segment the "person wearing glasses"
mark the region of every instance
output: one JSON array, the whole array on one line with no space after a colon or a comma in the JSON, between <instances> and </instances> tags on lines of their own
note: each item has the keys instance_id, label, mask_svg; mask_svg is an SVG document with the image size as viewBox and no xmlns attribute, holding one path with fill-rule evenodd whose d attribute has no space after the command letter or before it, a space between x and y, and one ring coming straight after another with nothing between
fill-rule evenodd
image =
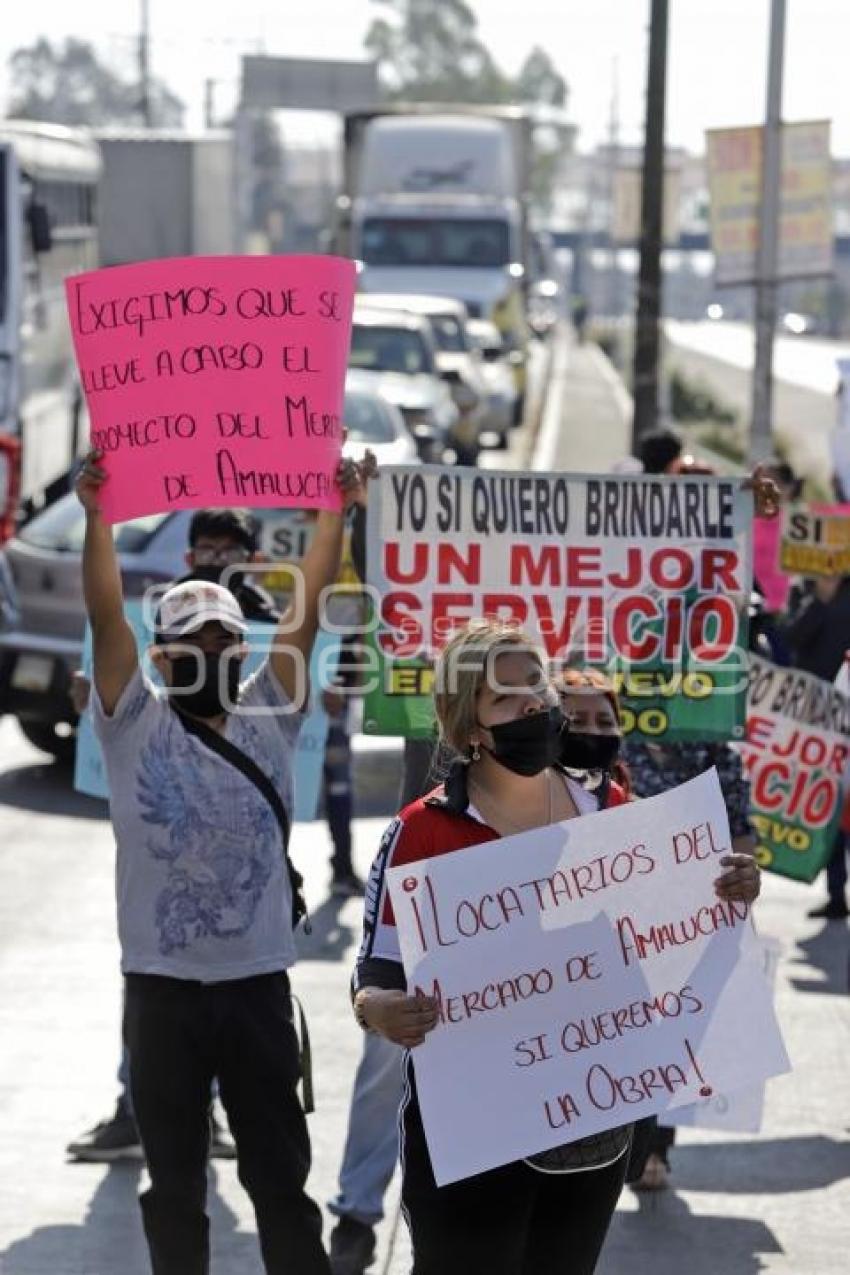
<instances>
[{"instance_id":1,"label":"person wearing glasses","mask_svg":"<svg viewBox=\"0 0 850 1275\"><path fill-rule=\"evenodd\" d=\"M251 574L241 574L233 569L258 559L258 530L256 521L247 510L218 508L197 510L190 520L185 561L188 571L177 583L196 581L219 584L228 571L228 587L236 598L247 621L276 624L281 618L274 601ZM67 1147L67 1154L75 1161L96 1162L141 1159L143 1155L128 1085L129 1066L126 1048L122 1048L118 1072L119 1094L114 1112L72 1140ZM235 1150L233 1140L223 1122L211 1107L211 1130L210 1153L215 1158L234 1158ZM80 714L87 708L90 690L90 680L80 671L74 678L73 690L74 706Z\"/></svg>"}]
</instances>

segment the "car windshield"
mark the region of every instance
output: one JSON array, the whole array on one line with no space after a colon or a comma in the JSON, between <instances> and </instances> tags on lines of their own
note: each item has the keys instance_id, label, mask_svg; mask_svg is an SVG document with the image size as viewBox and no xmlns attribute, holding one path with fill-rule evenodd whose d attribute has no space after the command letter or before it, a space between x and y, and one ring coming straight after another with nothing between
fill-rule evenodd
<instances>
[{"instance_id":1,"label":"car windshield","mask_svg":"<svg viewBox=\"0 0 850 1275\"><path fill-rule=\"evenodd\" d=\"M390 416L381 400L374 396L355 392L349 392L345 394L344 411L344 420L348 442L374 444L394 442L396 435Z\"/></svg>"},{"instance_id":2,"label":"car windshield","mask_svg":"<svg viewBox=\"0 0 850 1275\"><path fill-rule=\"evenodd\" d=\"M436 314L429 317L439 350L446 352L463 352L470 349L463 326L456 316L449 314Z\"/></svg>"},{"instance_id":3,"label":"car windshield","mask_svg":"<svg viewBox=\"0 0 850 1275\"><path fill-rule=\"evenodd\" d=\"M49 507L21 529L18 538L25 544L44 550L64 552L82 552L85 531L85 516L82 506L74 495L61 499ZM116 526L115 541L117 551L125 553L136 553L143 549L169 515L165 514L154 514Z\"/></svg>"},{"instance_id":4,"label":"car windshield","mask_svg":"<svg viewBox=\"0 0 850 1275\"><path fill-rule=\"evenodd\" d=\"M368 370L403 373L413 375L433 371L429 350L420 334L417 330L400 327L359 324L355 322L353 329L349 366Z\"/></svg>"},{"instance_id":5,"label":"car windshield","mask_svg":"<svg viewBox=\"0 0 850 1275\"><path fill-rule=\"evenodd\" d=\"M508 226L504 221L492 219L411 219L369 218L363 223L362 258L368 266L430 266L492 268L506 266L511 259Z\"/></svg>"}]
</instances>

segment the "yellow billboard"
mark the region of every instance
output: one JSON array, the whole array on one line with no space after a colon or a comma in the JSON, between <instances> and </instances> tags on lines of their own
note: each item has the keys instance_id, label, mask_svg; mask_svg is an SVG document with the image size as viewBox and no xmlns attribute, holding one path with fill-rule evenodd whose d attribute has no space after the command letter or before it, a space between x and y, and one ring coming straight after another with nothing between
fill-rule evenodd
<instances>
[{"instance_id":1,"label":"yellow billboard","mask_svg":"<svg viewBox=\"0 0 850 1275\"><path fill-rule=\"evenodd\" d=\"M777 278L781 280L829 275L833 267L833 233L829 120L783 124L780 226ZM714 255L717 284L753 283L757 276L758 231L762 173L762 127L710 130L706 133L710 210L711 245Z\"/></svg>"},{"instance_id":2,"label":"yellow billboard","mask_svg":"<svg viewBox=\"0 0 850 1275\"><path fill-rule=\"evenodd\" d=\"M640 240L641 218L642 172L636 167L618 168L615 175L613 195L612 235L616 243L632 244ZM663 211L663 239L665 244L672 245L679 240L680 230L681 173L677 168L666 167L665 171Z\"/></svg>"}]
</instances>

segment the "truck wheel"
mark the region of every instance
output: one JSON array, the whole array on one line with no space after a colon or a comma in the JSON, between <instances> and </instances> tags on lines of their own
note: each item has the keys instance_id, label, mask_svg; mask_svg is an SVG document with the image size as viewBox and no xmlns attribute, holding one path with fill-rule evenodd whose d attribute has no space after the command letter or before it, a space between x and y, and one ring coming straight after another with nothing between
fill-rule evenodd
<instances>
[{"instance_id":1,"label":"truck wheel","mask_svg":"<svg viewBox=\"0 0 850 1275\"><path fill-rule=\"evenodd\" d=\"M26 738L34 747L52 756L61 763L70 765L74 762L76 742L74 734L59 735L52 724L34 720L18 718L19 727Z\"/></svg>"}]
</instances>

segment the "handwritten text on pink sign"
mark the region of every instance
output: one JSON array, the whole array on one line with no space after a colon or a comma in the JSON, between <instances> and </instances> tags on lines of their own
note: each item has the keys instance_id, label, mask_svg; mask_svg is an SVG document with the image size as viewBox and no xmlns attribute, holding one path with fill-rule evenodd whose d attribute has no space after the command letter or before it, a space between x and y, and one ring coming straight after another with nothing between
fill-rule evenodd
<instances>
[{"instance_id":1,"label":"handwritten text on pink sign","mask_svg":"<svg viewBox=\"0 0 850 1275\"><path fill-rule=\"evenodd\" d=\"M102 452L109 477L102 496L104 514L111 523L151 513L206 506L339 507L333 478L342 447L342 410L354 288L354 263L334 256L174 258L76 275L66 282L68 308L80 372L91 421L91 444Z\"/></svg>"}]
</instances>

